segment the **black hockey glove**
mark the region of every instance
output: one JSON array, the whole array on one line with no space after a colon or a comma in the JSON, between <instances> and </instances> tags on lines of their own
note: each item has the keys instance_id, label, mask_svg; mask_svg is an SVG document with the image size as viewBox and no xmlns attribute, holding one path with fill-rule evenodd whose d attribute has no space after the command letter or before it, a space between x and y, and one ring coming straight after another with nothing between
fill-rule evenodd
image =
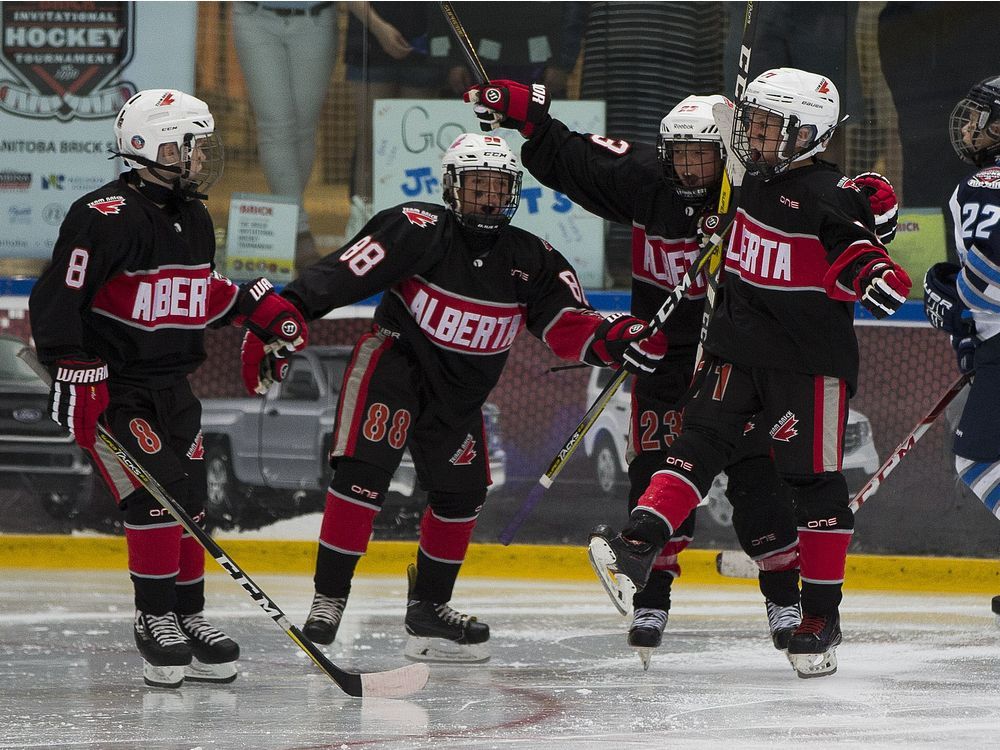
<instances>
[{"instance_id":1,"label":"black hockey glove","mask_svg":"<svg viewBox=\"0 0 1000 750\"><path fill-rule=\"evenodd\" d=\"M251 331L266 344L278 343L280 347L295 351L305 347L308 339L308 330L301 312L293 304L276 293L270 281L265 278L259 278L241 285L236 301L238 314L234 319L234 325L244 326Z\"/></svg>"},{"instance_id":2,"label":"black hockey glove","mask_svg":"<svg viewBox=\"0 0 1000 750\"><path fill-rule=\"evenodd\" d=\"M859 301L876 319L882 319L894 313L905 301L910 290L912 283L904 269L889 258L883 251L864 254L858 261L860 268L855 277L853 285Z\"/></svg>"},{"instance_id":3,"label":"black hockey glove","mask_svg":"<svg viewBox=\"0 0 1000 750\"><path fill-rule=\"evenodd\" d=\"M547 119L550 100L546 87L539 83L534 83L529 86L512 80L497 79L486 84L473 87L463 94L464 101L474 104L474 112L480 120L480 128L487 133L500 127L518 130L526 138L530 137L537 126L541 124Z\"/></svg>"},{"instance_id":4,"label":"black hockey glove","mask_svg":"<svg viewBox=\"0 0 1000 750\"><path fill-rule=\"evenodd\" d=\"M926 273L923 281L924 295L924 309L925 315L932 326L949 334L958 341L974 336L975 332L975 324L971 317L971 313L959 296L956 284L961 267L954 263L942 262L930 267Z\"/></svg>"},{"instance_id":5,"label":"black hockey glove","mask_svg":"<svg viewBox=\"0 0 1000 750\"><path fill-rule=\"evenodd\" d=\"M890 181L882 175L876 172L863 172L852 179L863 194L867 196L875 219L876 235L883 244L888 244L893 240L896 234L898 215L898 200L894 189Z\"/></svg>"},{"instance_id":6,"label":"black hockey glove","mask_svg":"<svg viewBox=\"0 0 1000 750\"><path fill-rule=\"evenodd\" d=\"M963 338L952 337L951 342L956 354L957 362L959 371L964 374L975 370L975 352L980 340L974 335Z\"/></svg>"},{"instance_id":7,"label":"black hockey glove","mask_svg":"<svg viewBox=\"0 0 1000 750\"><path fill-rule=\"evenodd\" d=\"M617 313L606 318L596 329L588 354L592 353L604 365L614 367L620 366L635 374L652 374L664 359L667 349L667 340L662 331L651 329L648 324L637 318L621 313Z\"/></svg>"},{"instance_id":8,"label":"black hockey glove","mask_svg":"<svg viewBox=\"0 0 1000 750\"><path fill-rule=\"evenodd\" d=\"M96 438L98 419L109 404L109 394L107 386L108 366L98 358L81 357L57 360L51 367L52 381L48 406L51 418L70 432L79 446L85 449L93 448Z\"/></svg>"}]
</instances>

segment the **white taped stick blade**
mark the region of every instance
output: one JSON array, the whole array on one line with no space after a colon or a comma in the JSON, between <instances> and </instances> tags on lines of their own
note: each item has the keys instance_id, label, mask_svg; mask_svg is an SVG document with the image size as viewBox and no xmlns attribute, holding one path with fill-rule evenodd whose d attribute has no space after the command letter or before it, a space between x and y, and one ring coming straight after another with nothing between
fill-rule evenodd
<instances>
[{"instance_id":1,"label":"white taped stick blade","mask_svg":"<svg viewBox=\"0 0 1000 750\"><path fill-rule=\"evenodd\" d=\"M724 577L749 579L758 579L759 567L744 552L737 550L725 550L717 554L716 561L717 572Z\"/></svg>"},{"instance_id":2,"label":"white taped stick blade","mask_svg":"<svg viewBox=\"0 0 1000 750\"><path fill-rule=\"evenodd\" d=\"M745 167L742 163L732 152L732 142L734 126L734 109L727 104L721 102L712 106L713 118L722 138L723 144L727 154L726 167L732 187L737 187L741 185L746 171Z\"/></svg>"},{"instance_id":3,"label":"white taped stick blade","mask_svg":"<svg viewBox=\"0 0 1000 750\"><path fill-rule=\"evenodd\" d=\"M398 698L407 696L422 689L428 680L430 671L427 664L416 663L388 671L361 674L361 682L364 697Z\"/></svg>"}]
</instances>

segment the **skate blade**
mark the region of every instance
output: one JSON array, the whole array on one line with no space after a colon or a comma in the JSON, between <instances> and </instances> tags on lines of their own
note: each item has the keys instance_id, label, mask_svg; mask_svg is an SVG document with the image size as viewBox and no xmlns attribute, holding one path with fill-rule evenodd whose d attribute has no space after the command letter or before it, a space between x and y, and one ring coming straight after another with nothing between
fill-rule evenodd
<instances>
[{"instance_id":1,"label":"skate blade","mask_svg":"<svg viewBox=\"0 0 1000 750\"><path fill-rule=\"evenodd\" d=\"M606 541L599 537L594 537L589 541L588 554L591 565L619 613L626 616L631 616L633 607L633 598L637 590L635 584L626 576L619 575L614 568L617 561L616 555Z\"/></svg>"},{"instance_id":2,"label":"skate blade","mask_svg":"<svg viewBox=\"0 0 1000 750\"><path fill-rule=\"evenodd\" d=\"M144 661L143 674L143 678L146 685L151 687L170 688L178 688L184 683L186 666L155 666Z\"/></svg>"},{"instance_id":3,"label":"skate blade","mask_svg":"<svg viewBox=\"0 0 1000 750\"><path fill-rule=\"evenodd\" d=\"M230 662L215 664L202 663L195 660L189 665L184 668L185 680L197 682L219 683L223 684L233 682L237 677L236 662Z\"/></svg>"},{"instance_id":4,"label":"skate blade","mask_svg":"<svg viewBox=\"0 0 1000 750\"><path fill-rule=\"evenodd\" d=\"M404 648L404 656L412 661L435 663L483 663L490 659L491 654L487 643L473 644L461 644L441 638L429 638L414 636L409 636Z\"/></svg>"},{"instance_id":5,"label":"skate blade","mask_svg":"<svg viewBox=\"0 0 1000 750\"><path fill-rule=\"evenodd\" d=\"M643 666L643 671L648 671L651 662L651 658L654 650L652 647L632 647L636 652Z\"/></svg>"},{"instance_id":6,"label":"skate blade","mask_svg":"<svg viewBox=\"0 0 1000 750\"><path fill-rule=\"evenodd\" d=\"M827 676L836 673L838 665L835 648L821 654L787 654L789 660L799 677L804 679Z\"/></svg>"}]
</instances>

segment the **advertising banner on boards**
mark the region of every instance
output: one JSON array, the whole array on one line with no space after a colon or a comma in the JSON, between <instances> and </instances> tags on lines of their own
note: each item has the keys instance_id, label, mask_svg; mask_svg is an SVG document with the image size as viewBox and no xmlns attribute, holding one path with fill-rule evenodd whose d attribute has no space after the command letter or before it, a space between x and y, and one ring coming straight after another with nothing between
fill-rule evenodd
<instances>
[{"instance_id":1,"label":"advertising banner on boards","mask_svg":"<svg viewBox=\"0 0 1000 750\"><path fill-rule=\"evenodd\" d=\"M80 196L115 178L121 162L107 159L113 144L113 120L122 106L136 91L148 88L175 88L193 92L196 7L194 3L93 1L88 3L0 2L0 258L48 258L69 205Z\"/></svg>"}]
</instances>

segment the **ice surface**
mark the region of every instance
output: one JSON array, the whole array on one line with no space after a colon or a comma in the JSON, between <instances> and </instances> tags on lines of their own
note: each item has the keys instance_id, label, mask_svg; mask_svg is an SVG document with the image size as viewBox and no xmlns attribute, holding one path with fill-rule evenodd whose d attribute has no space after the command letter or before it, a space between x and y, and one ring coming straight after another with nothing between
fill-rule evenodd
<instances>
[{"instance_id":1,"label":"ice surface","mask_svg":"<svg viewBox=\"0 0 1000 750\"><path fill-rule=\"evenodd\" d=\"M935 747L994 748L1000 735L1000 636L986 596L910 595L848 592L842 612L845 643L839 648L840 672L829 678L799 680L768 638L763 603L754 588L677 585L667 634L647 673L625 643L626 621L616 614L598 582L556 584L467 578L459 581L453 605L490 623L494 658L484 666L432 666L428 687L409 700L349 699L224 575L209 576L209 616L242 644L241 675L232 685L188 684L178 690L145 688L131 633L131 588L125 572L0 571L0 748L302 749L307 748L616 748ZM388 669L403 664L405 575L357 578L338 642L325 651L341 667L358 670ZM308 608L312 586L309 576L259 576L253 577L298 625Z\"/></svg>"}]
</instances>

